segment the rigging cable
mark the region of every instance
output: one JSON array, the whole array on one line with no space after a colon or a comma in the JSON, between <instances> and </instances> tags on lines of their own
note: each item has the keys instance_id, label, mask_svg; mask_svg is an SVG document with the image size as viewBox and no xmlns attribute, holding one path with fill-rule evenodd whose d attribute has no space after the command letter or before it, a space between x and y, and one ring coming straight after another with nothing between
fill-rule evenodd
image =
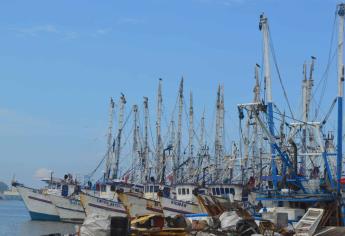
<instances>
[{"instance_id":1,"label":"rigging cable","mask_svg":"<svg viewBox=\"0 0 345 236\"><path fill-rule=\"evenodd\" d=\"M279 69L278 65L274 48L273 43L273 42L269 28L268 27L270 42L271 51L275 67L275 69L276 69L280 84L283 91L284 97L287 103L289 110L290 113L292 117L294 117L290 103L287 96L286 90L283 83Z\"/></svg>"},{"instance_id":2,"label":"rigging cable","mask_svg":"<svg viewBox=\"0 0 345 236\"><path fill-rule=\"evenodd\" d=\"M330 66L335 56L336 52L336 49L332 57L332 46L334 38L335 32L335 28L337 16L337 12L335 11L334 19L333 24L331 38L329 47L328 60L326 68L323 74L322 78L317 85L315 89L315 91L312 97L313 98L316 92L321 84L322 81L323 83L320 99L315 112L314 120L317 118L325 92L326 88L326 83L328 79L329 71Z\"/></svg>"}]
</instances>

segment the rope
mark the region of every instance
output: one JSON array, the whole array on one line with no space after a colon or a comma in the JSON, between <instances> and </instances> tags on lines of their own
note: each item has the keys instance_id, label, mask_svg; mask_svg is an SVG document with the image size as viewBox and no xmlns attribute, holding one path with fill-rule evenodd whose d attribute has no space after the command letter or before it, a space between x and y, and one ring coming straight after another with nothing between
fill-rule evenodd
<instances>
[{"instance_id":1,"label":"rope","mask_svg":"<svg viewBox=\"0 0 345 236\"><path fill-rule=\"evenodd\" d=\"M331 38L329 47L328 60L326 68L323 74L321 79L317 85L315 89L315 92L312 97L313 98L316 92L321 84L322 81L323 83L323 85L319 102L318 103L314 118L314 120L317 118L321 105L325 92L326 88L326 83L329 77L329 69L332 62L335 56L336 52L336 49L332 57L332 46L334 38L335 32L335 27L336 23L337 13L335 12L332 30Z\"/></svg>"},{"instance_id":2,"label":"rope","mask_svg":"<svg viewBox=\"0 0 345 236\"><path fill-rule=\"evenodd\" d=\"M290 113L292 117L294 117L292 109L289 101L287 95L283 82L281 76L278 65L274 48L273 43L273 39L272 41L271 34L269 29L268 27L270 42L271 51L275 67L275 68L277 72L280 84L283 91L284 97L287 103L289 110Z\"/></svg>"}]
</instances>

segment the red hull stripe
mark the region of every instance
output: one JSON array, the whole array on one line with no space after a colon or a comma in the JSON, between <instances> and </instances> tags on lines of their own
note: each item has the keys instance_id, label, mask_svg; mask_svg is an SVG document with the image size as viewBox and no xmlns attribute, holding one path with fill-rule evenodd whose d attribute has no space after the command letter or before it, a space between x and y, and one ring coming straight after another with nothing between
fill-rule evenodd
<instances>
[{"instance_id":1,"label":"red hull stripe","mask_svg":"<svg viewBox=\"0 0 345 236\"><path fill-rule=\"evenodd\" d=\"M44 199L38 198L32 196L28 196L29 199L32 199L38 201L44 202L48 204L52 204L52 202Z\"/></svg>"},{"instance_id":2,"label":"red hull stripe","mask_svg":"<svg viewBox=\"0 0 345 236\"><path fill-rule=\"evenodd\" d=\"M84 211L82 210L75 209L71 208L67 208L55 205L55 207L65 210L77 212L84 213Z\"/></svg>"},{"instance_id":3,"label":"red hull stripe","mask_svg":"<svg viewBox=\"0 0 345 236\"><path fill-rule=\"evenodd\" d=\"M178 213L183 214L194 214L194 212L189 212L185 211L172 208L167 207L163 207L163 210L165 210Z\"/></svg>"},{"instance_id":4,"label":"red hull stripe","mask_svg":"<svg viewBox=\"0 0 345 236\"><path fill-rule=\"evenodd\" d=\"M104 206L97 205L92 203L89 203L89 206L105 210L109 211L116 212L124 214L126 214L128 213L124 210L120 210Z\"/></svg>"},{"instance_id":5,"label":"red hull stripe","mask_svg":"<svg viewBox=\"0 0 345 236\"><path fill-rule=\"evenodd\" d=\"M146 209L154 212L161 213L163 214L163 210L150 207L146 207Z\"/></svg>"}]
</instances>

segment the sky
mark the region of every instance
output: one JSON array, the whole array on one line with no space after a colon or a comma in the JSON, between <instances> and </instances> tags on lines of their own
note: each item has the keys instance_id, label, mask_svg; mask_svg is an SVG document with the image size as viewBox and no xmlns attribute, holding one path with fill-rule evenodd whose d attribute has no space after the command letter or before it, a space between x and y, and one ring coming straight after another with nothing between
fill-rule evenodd
<instances>
[{"instance_id":1,"label":"sky","mask_svg":"<svg viewBox=\"0 0 345 236\"><path fill-rule=\"evenodd\" d=\"M334 27L336 1L328 0L291 1L271 0L158 0L125 1L45 0L20 1L1 1L0 8L0 180L7 182L15 175L17 180L28 185L36 186L39 182L37 177L46 170L53 170L56 177L68 173L88 174L102 158L105 152L108 121L108 101L111 96L117 101L121 93L125 94L127 101L127 114L133 104L142 105L143 96L149 97L152 124L154 128L156 91L159 77L163 79L163 96L166 120L175 105L179 81L183 75L185 82L185 96L188 103L188 92L193 91L196 119L200 119L200 115L205 109L208 130L211 134L217 86L223 83L225 92L226 130L231 140L238 138L238 123L237 104L251 101L254 82L254 63L262 64L262 35L258 28L259 16L263 12L268 16L271 35L280 73L292 107L296 114L300 114L300 102L302 71L302 64L313 56L317 57L315 68L315 85L327 78L327 84L322 102L324 115L336 94L336 64L333 59L328 73L324 74L328 61L330 47L334 51L334 43L330 44ZM288 112L276 71L272 62L272 73L273 99L281 110ZM335 128L335 123L331 123L331 128Z\"/></svg>"}]
</instances>

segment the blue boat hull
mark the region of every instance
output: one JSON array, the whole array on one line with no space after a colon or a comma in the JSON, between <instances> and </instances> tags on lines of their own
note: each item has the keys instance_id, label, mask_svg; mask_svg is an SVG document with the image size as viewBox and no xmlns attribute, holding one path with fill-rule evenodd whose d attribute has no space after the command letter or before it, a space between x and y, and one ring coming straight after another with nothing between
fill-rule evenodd
<instances>
[{"instance_id":1,"label":"blue boat hull","mask_svg":"<svg viewBox=\"0 0 345 236\"><path fill-rule=\"evenodd\" d=\"M29 211L30 216L32 220L39 221L60 221L60 217L57 215L52 215L41 213Z\"/></svg>"}]
</instances>

